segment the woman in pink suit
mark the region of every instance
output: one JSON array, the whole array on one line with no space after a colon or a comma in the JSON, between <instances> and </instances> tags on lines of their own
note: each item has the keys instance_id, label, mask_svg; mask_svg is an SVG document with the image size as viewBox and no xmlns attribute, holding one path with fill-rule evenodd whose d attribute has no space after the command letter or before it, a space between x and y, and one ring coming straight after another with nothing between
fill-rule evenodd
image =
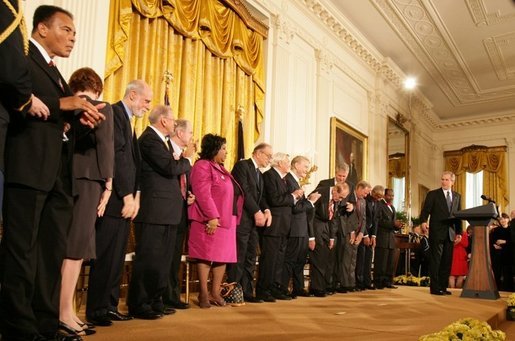
<instances>
[{"instance_id":1,"label":"woman in pink suit","mask_svg":"<svg viewBox=\"0 0 515 341\"><path fill-rule=\"evenodd\" d=\"M224 306L225 302L220 294L220 288L227 263L233 263L237 262L236 243L236 227L242 211L243 201L241 188L231 175L223 166L227 154L226 147L226 139L216 135L208 134L203 137L201 145L200 159L192 167L190 178L191 187L196 200L188 209L189 218L191 222L191 226L188 245L189 249L189 256L197 260L197 266L200 285L199 304L201 308L208 308L213 304L219 306ZM211 294L209 294L207 282L211 268L213 273Z\"/></svg>"}]
</instances>

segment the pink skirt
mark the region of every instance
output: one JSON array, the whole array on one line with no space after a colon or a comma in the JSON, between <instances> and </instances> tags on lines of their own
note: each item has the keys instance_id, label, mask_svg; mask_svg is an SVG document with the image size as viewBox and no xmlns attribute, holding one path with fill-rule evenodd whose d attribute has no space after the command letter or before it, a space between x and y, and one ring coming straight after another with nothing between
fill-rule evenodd
<instances>
[{"instance_id":1,"label":"pink skirt","mask_svg":"<svg viewBox=\"0 0 515 341\"><path fill-rule=\"evenodd\" d=\"M237 217L233 216L233 220L230 227L219 227L213 235L208 235L205 230L205 223L201 223L196 221L191 221L191 225L188 244L189 256L191 258L222 263L237 263L236 238L236 221Z\"/></svg>"}]
</instances>

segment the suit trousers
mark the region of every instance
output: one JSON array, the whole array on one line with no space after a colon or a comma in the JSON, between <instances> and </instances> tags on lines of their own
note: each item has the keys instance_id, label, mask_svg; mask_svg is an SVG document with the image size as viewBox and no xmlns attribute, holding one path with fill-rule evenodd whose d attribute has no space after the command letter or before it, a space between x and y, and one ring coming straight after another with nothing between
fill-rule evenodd
<instances>
[{"instance_id":1,"label":"suit trousers","mask_svg":"<svg viewBox=\"0 0 515 341\"><path fill-rule=\"evenodd\" d=\"M97 258L91 262L89 277L86 313L86 317L93 317L105 315L108 310L115 311L118 307L120 291L120 285L125 261L125 257L130 227L130 221L127 219L109 216L104 216L103 218L99 218L96 223L96 254Z\"/></svg>"},{"instance_id":2,"label":"suit trousers","mask_svg":"<svg viewBox=\"0 0 515 341\"><path fill-rule=\"evenodd\" d=\"M349 236L343 236L343 234L339 233L338 238L338 243L342 245L337 249L338 251L336 259L336 265L338 276L337 280L340 284L341 287L348 288L353 288L356 286L355 275L357 252L357 245L351 244L349 242Z\"/></svg>"},{"instance_id":3,"label":"suit trousers","mask_svg":"<svg viewBox=\"0 0 515 341\"><path fill-rule=\"evenodd\" d=\"M330 250L328 246L328 242L317 239L315 243L315 249L310 252L310 291L315 292L325 292L331 285L331 280L333 271L334 263L331 259L335 256L333 250Z\"/></svg>"},{"instance_id":4,"label":"suit trousers","mask_svg":"<svg viewBox=\"0 0 515 341\"><path fill-rule=\"evenodd\" d=\"M309 248L308 247L308 237L289 237L286 250L282 276L282 282L281 284L283 288L288 288L289 286L290 279L293 279L293 285L292 292L299 292L304 290L304 273L303 273Z\"/></svg>"},{"instance_id":5,"label":"suit trousers","mask_svg":"<svg viewBox=\"0 0 515 341\"><path fill-rule=\"evenodd\" d=\"M395 256L395 249L392 249L380 247L375 247L374 268L374 285L378 288L382 288L393 284L393 279L395 272L394 266Z\"/></svg>"},{"instance_id":6,"label":"suit trousers","mask_svg":"<svg viewBox=\"0 0 515 341\"><path fill-rule=\"evenodd\" d=\"M59 300L62 262L64 258L66 246L66 237L71 220L73 200L68 190L70 186L64 186L65 180L58 178L50 192L39 191L32 188L8 184L6 187L4 209L4 233L0 250L0 280L1 284L0 299L0 322L3 338L7 340L20 338L26 339L37 333L51 335L57 332L59 317Z\"/></svg>"},{"instance_id":7,"label":"suit trousers","mask_svg":"<svg viewBox=\"0 0 515 341\"><path fill-rule=\"evenodd\" d=\"M164 309L162 298L167 286L178 226L176 225L161 225L141 223L135 223L135 231L136 249L128 295L127 303L130 313L134 314L146 312L154 310L159 312Z\"/></svg>"},{"instance_id":8,"label":"suit trousers","mask_svg":"<svg viewBox=\"0 0 515 341\"><path fill-rule=\"evenodd\" d=\"M454 244L447 237L442 241L436 240L429 238L430 252L429 258L430 268L430 287L431 291L446 290L448 286L448 280L450 273L452 262L453 248Z\"/></svg>"},{"instance_id":9,"label":"suit trousers","mask_svg":"<svg viewBox=\"0 0 515 341\"><path fill-rule=\"evenodd\" d=\"M365 288L371 286L372 282L371 270L373 254L373 250L372 246L368 246L362 241L358 247L356 265L356 286L360 288Z\"/></svg>"},{"instance_id":10,"label":"suit trousers","mask_svg":"<svg viewBox=\"0 0 515 341\"><path fill-rule=\"evenodd\" d=\"M181 220L177 227L176 238L174 245L167 287L163 295L163 302L167 305L172 305L180 302L181 288L179 274L184 245L184 244L188 231L187 209L185 204L183 210Z\"/></svg>"},{"instance_id":11,"label":"suit trousers","mask_svg":"<svg viewBox=\"0 0 515 341\"><path fill-rule=\"evenodd\" d=\"M259 261L259 273L256 290L256 296L261 296L277 292L280 286L280 282L282 271L282 266L284 259L284 254L287 242L287 238L283 236L273 236L263 235L261 245L261 253Z\"/></svg>"},{"instance_id":12,"label":"suit trousers","mask_svg":"<svg viewBox=\"0 0 515 341\"><path fill-rule=\"evenodd\" d=\"M227 270L228 282L239 282L242 286L243 292L245 297L253 297L254 293L253 284L256 261L258 242L259 239L257 229L252 218L251 220L245 212L240 224L236 230L237 246L237 263L227 264Z\"/></svg>"}]
</instances>

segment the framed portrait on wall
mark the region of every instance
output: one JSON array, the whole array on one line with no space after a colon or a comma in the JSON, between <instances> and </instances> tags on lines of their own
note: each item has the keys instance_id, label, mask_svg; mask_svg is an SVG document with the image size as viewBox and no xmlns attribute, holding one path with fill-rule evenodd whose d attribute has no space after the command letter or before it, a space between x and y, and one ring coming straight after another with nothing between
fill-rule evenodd
<instances>
[{"instance_id":1,"label":"framed portrait on wall","mask_svg":"<svg viewBox=\"0 0 515 341\"><path fill-rule=\"evenodd\" d=\"M345 163L349 165L349 174L347 180L355 184L359 181L367 178L368 140L366 136L353 128L347 125L335 117L332 117L330 127L330 175L334 176L336 166Z\"/></svg>"}]
</instances>

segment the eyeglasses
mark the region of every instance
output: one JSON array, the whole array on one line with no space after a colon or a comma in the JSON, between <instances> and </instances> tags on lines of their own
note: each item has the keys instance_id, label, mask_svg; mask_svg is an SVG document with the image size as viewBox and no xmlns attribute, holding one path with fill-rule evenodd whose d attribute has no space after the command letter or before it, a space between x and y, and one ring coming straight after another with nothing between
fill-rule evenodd
<instances>
[{"instance_id":1,"label":"eyeglasses","mask_svg":"<svg viewBox=\"0 0 515 341\"><path fill-rule=\"evenodd\" d=\"M263 151L261 151L262 154L266 156L268 160L272 159L272 154L268 154Z\"/></svg>"}]
</instances>

